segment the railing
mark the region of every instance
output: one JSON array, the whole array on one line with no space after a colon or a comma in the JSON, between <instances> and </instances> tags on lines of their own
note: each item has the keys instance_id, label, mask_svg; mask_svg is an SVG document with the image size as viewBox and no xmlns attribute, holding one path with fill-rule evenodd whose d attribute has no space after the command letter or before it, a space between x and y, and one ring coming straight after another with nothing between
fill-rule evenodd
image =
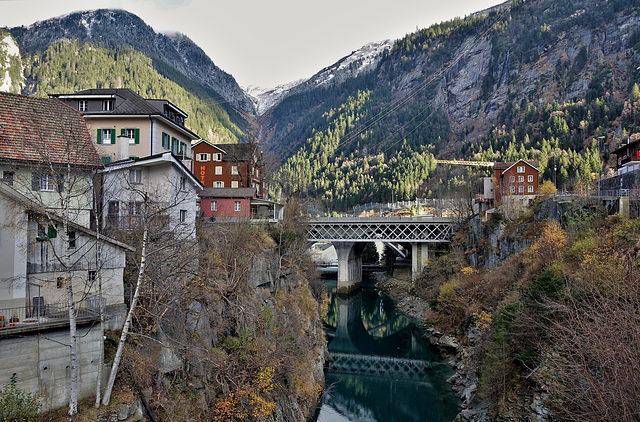
<instances>
[{"instance_id":1,"label":"railing","mask_svg":"<svg viewBox=\"0 0 640 422\"><path fill-rule=\"evenodd\" d=\"M55 303L45 304L42 297L34 297L32 300L32 306L27 306L11 308L0 308L0 330L28 327L69 321L69 307L67 303ZM88 298L75 304L76 318L79 320L87 318L92 318L99 315L100 307L98 298ZM103 304L105 303L105 299L103 299Z\"/></svg>"},{"instance_id":2,"label":"railing","mask_svg":"<svg viewBox=\"0 0 640 422\"><path fill-rule=\"evenodd\" d=\"M427 207L434 208L437 210L458 208L469 201L465 199L445 199L423 198L418 198L411 201L399 201L387 203L369 203L353 207L353 213L357 214L362 212L371 210L386 211L393 211L415 207Z\"/></svg>"}]
</instances>

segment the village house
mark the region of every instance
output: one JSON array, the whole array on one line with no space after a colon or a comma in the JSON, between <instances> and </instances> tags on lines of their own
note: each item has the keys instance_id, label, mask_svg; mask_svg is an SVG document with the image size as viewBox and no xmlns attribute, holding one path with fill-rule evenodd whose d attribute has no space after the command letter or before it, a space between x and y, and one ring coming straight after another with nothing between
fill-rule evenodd
<instances>
[{"instance_id":1,"label":"village house","mask_svg":"<svg viewBox=\"0 0 640 422\"><path fill-rule=\"evenodd\" d=\"M142 219L147 218L149 223L154 226L154 231L172 232L175 238L184 239L195 239L195 224L198 211L197 192L204 187L172 152L159 154L134 160L124 159L107 164L102 172L102 206L103 224L107 230L115 229L132 230L142 227ZM124 139L125 150L127 144Z\"/></svg>"},{"instance_id":2,"label":"village house","mask_svg":"<svg viewBox=\"0 0 640 422\"><path fill-rule=\"evenodd\" d=\"M52 94L48 96L62 101L82 113L97 150L103 163L107 164L118 159L118 147L116 142L117 136L125 136L130 143L129 153L132 158L140 158L164 153L169 151L180 157L189 168L191 167L191 142L199 137L184 125L188 115L166 99L145 99L130 89L90 89L71 94Z\"/></svg>"},{"instance_id":3,"label":"village house","mask_svg":"<svg viewBox=\"0 0 640 422\"><path fill-rule=\"evenodd\" d=\"M94 200L94 177L103 166L80 113L57 100L31 97L0 92L0 236L0 355L13 357L0 361L0 384L5 385L13 374L17 374L18 387L27 392L37 394L45 411L67 404L70 317L69 312L69 295L72 291L77 318L79 362L79 399L94 395L99 353L103 346L99 310L106 305L106 328L120 329L126 312L123 279L126 252L134 249L124 244L100 235L90 228L95 225ZM102 296L98 290L99 280L102 285Z\"/></svg>"},{"instance_id":4,"label":"village house","mask_svg":"<svg viewBox=\"0 0 640 422\"><path fill-rule=\"evenodd\" d=\"M537 162L529 162L521 159L516 162L497 162L494 164L493 189L495 204L500 204L505 196L526 198L535 196L537 194L539 185L539 171Z\"/></svg>"},{"instance_id":5,"label":"village house","mask_svg":"<svg viewBox=\"0 0 640 422\"><path fill-rule=\"evenodd\" d=\"M212 144L205 140L200 140L192 145L193 159L192 172L206 188L253 188L256 198L266 198L267 193L264 178L264 173L262 153L256 144L249 143L227 144Z\"/></svg>"}]
</instances>

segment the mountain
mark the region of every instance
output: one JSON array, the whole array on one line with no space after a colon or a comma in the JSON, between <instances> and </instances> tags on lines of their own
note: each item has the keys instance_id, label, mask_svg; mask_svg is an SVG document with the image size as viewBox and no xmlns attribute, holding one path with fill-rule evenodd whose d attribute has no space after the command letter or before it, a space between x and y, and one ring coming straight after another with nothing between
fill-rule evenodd
<instances>
[{"instance_id":1,"label":"mountain","mask_svg":"<svg viewBox=\"0 0 640 422\"><path fill-rule=\"evenodd\" d=\"M139 18L124 11L104 10L76 13L25 27L8 29L20 50L22 61L18 64L11 38L0 36L0 69L15 91L21 73L25 75L23 91L39 95L100 85L128 87L150 96L160 96L176 102L190 114L189 120L204 137L222 142L256 136L275 165L273 185L286 194L306 195L336 209L367 201L388 200L393 194L402 199L458 192L480 173L468 169L436 167L435 157L509 162L519 158L539 160L543 180L552 178L566 188L588 185L616 145L640 129L640 105L636 96L640 70L640 11L636 0L514 0L470 16L436 24L395 40L369 44L316 73L313 77L269 90L241 89L231 75L222 72L192 41L182 34L157 34ZM556 162L557 174L551 174L550 159Z\"/></svg>"},{"instance_id":2,"label":"mountain","mask_svg":"<svg viewBox=\"0 0 640 422\"><path fill-rule=\"evenodd\" d=\"M219 69L204 52L187 37L180 34L165 35L157 33L139 17L128 12L120 10L103 10L79 12L38 22L28 27L12 28L11 32L17 41L23 53L32 53L45 51L53 42L62 39L76 39L84 43L94 44L111 48L128 46L150 57L156 62L167 64L171 70L181 74L218 94L236 108L250 113L254 111L251 101L232 76Z\"/></svg>"}]
</instances>

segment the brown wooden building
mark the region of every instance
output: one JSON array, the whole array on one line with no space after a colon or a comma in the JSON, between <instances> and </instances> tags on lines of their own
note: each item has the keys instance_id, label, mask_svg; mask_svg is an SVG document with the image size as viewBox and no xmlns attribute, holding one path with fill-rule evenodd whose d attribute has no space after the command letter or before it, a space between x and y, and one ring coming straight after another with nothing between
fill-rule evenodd
<instances>
[{"instance_id":1,"label":"brown wooden building","mask_svg":"<svg viewBox=\"0 0 640 422\"><path fill-rule=\"evenodd\" d=\"M510 195L536 195L538 191L539 181L539 176L538 161L533 161L529 162L522 159L516 162L494 163L494 170L495 198L495 204L500 203L503 196Z\"/></svg>"},{"instance_id":2,"label":"brown wooden building","mask_svg":"<svg viewBox=\"0 0 640 422\"><path fill-rule=\"evenodd\" d=\"M192 172L206 188L254 188L256 198L265 198L267 193L264 178L264 171L261 152L257 145L245 143L235 144L212 144L204 139L192 145L193 160Z\"/></svg>"}]
</instances>

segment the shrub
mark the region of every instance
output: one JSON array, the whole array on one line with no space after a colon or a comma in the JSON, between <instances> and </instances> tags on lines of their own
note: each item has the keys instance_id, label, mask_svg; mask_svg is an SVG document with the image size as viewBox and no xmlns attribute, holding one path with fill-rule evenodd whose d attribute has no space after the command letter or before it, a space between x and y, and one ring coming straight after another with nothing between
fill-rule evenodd
<instances>
[{"instance_id":1,"label":"shrub","mask_svg":"<svg viewBox=\"0 0 640 422\"><path fill-rule=\"evenodd\" d=\"M17 387L17 375L13 374L9 383L0 390L0 418L3 420L12 420L27 421L34 420L37 416L41 406L36 395L25 392Z\"/></svg>"}]
</instances>

